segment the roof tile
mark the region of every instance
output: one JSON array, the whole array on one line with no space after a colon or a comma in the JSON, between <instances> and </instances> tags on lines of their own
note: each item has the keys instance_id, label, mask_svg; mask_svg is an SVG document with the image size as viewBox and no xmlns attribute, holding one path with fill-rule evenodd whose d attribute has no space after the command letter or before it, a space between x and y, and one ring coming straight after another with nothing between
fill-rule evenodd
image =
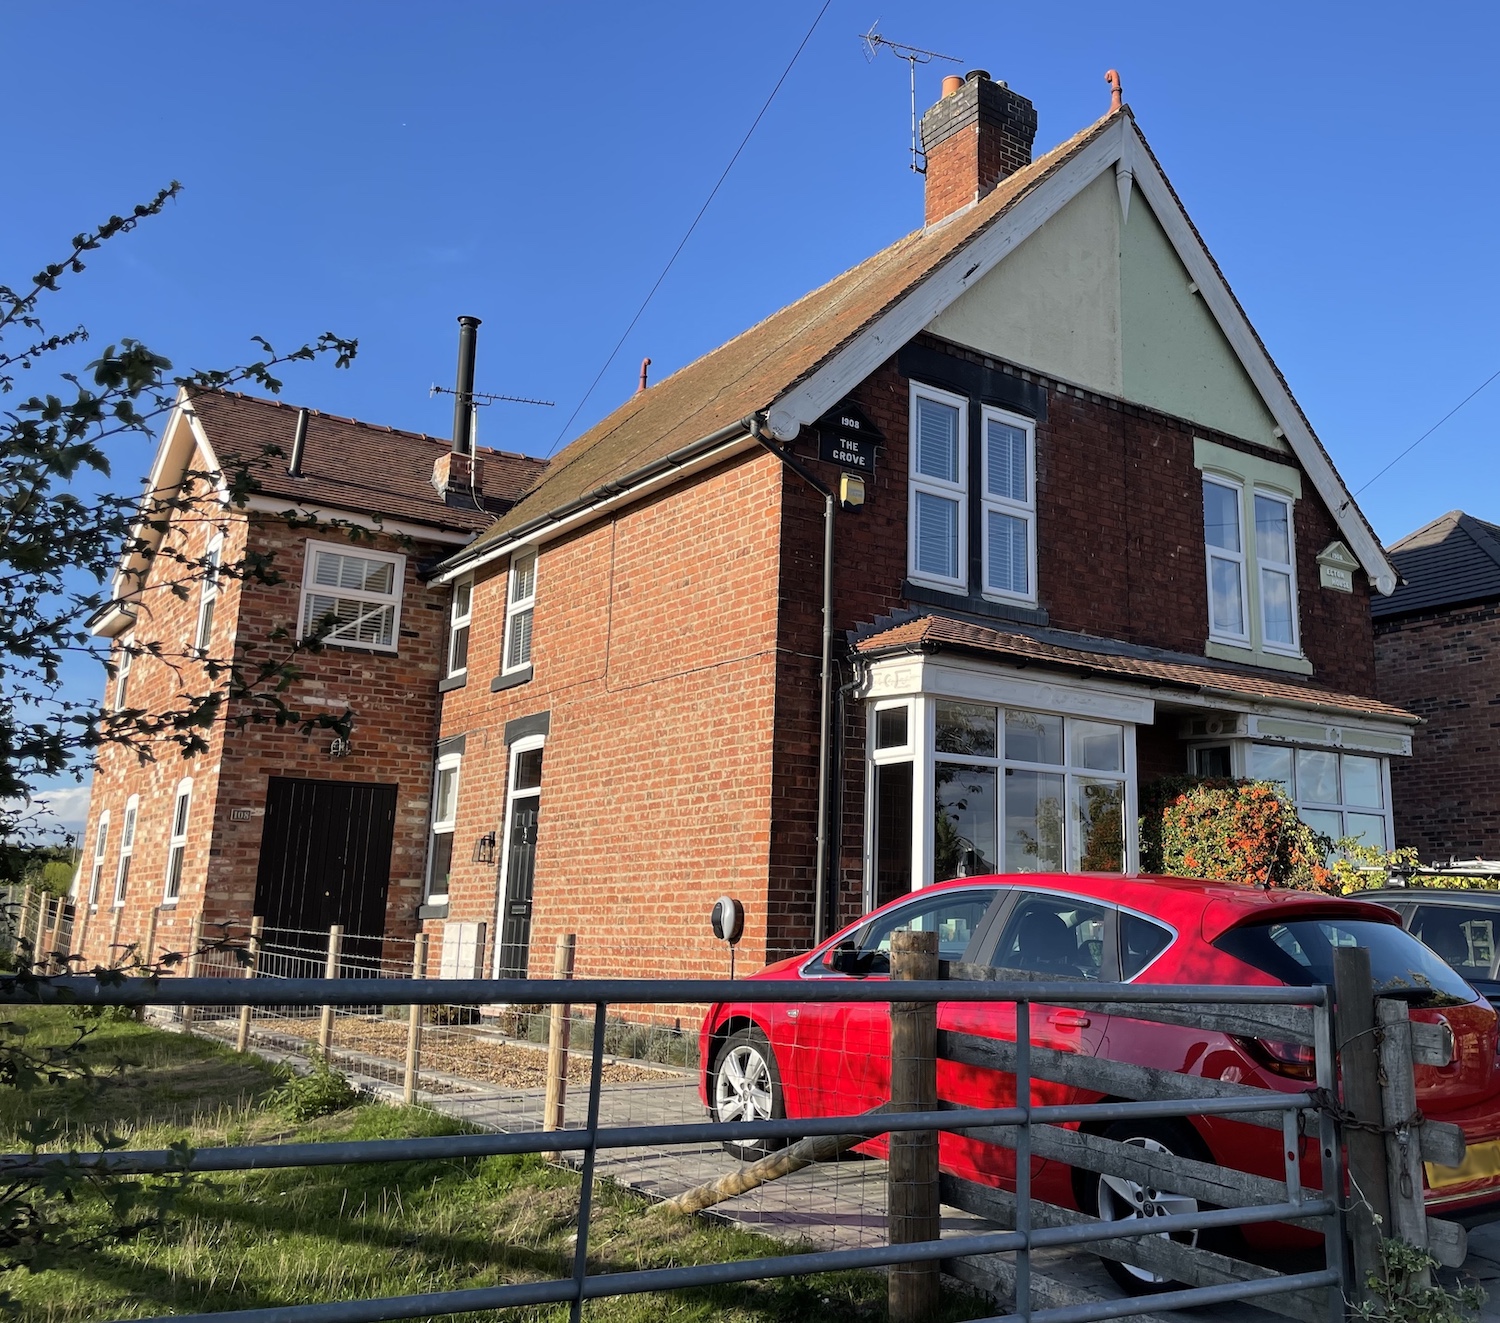
<instances>
[{"instance_id":1,"label":"roof tile","mask_svg":"<svg viewBox=\"0 0 1500 1323\"><path fill-rule=\"evenodd\" d=\"M861 654L872 655L909 648L934 651L949 647L1046 666L1174 687L1240 699L1263 699L1352 716L1373 716L1416 724L1419 719L1405 710L1367 696L1342 693L1267 674L1214 666L1092 650L1085 636L1078 636L1077 646L1064 646L1032 637L1024 632L995 629L939 615L924 615L864 638L856 647Z\"/></svg>"}]
</instances>

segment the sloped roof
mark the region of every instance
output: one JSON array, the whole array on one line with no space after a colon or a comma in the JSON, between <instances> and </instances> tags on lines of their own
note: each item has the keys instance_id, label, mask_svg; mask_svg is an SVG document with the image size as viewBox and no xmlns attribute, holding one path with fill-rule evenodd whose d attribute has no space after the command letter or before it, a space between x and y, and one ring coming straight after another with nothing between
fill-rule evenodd
<instances>
[{"instance_id":1,"label":"sloped roof","mask_svg":"<svg viewBox=\"0 0 1500 1323\"><path fill-rule=\"evenodd\" d=\"M193 393L190 402L221 468L244 464L263 495L295 501L303 505L413 521L455 531L481 530L523 496L546 468L547 462L523 455L477 448L482 461L484 510L447 505L430 482L434 462L451 448L448 440L310 410L300 478L287 473L298 410L297 406L235 392L203 391Z\"/></svg>"},{"instance_id":2,"label":"sloped roof","mask_svg":"<svg viewBox=\"0 0 1500 1323\"><path fill-rule=\"evenodd\" d=\"M1266 673L1218 667L1210 664L1123 653L1108 640L1100 640L1096 651L1087 637L1079 636L1067 646L1016 630L1000 630L938 615L924 615L864 638L855 646L865 656L909 649L937 651L947 648L1075 672L1200 692L1206 695L1241 700L1266 700L1349 716L1375 717L1415 724L1419 719L1405 710L1367 696L1332 691Z\"/></svg>"},{"instance_id":3,"label":"sloped roof","mask_svg":"<svg viewBox=\"0 0 1500 1323\"><path fill-rule=\"evenodd\" d=\"M1371 610L1376 619L1500 597L1500 527L1456 510L1451 511L1410 534L1386 550L1403 579L1391 597L1372 599Z\"/></svg>"},{"instance_id":4,"label":"sloped roof","mask_svg":"<svg viewBox=\"0 0 1500 1323\"><path fill-rule=\"evenodd\" d=\"M908 235L631 399L569 445L552 460L543 479L479 539L447 562L452 566L471 559L515 530L763 409L806 376L1050 176L1128 111L1112 112L1001 182L986 198L943 223Z\"/></svg>"}]
</instances>

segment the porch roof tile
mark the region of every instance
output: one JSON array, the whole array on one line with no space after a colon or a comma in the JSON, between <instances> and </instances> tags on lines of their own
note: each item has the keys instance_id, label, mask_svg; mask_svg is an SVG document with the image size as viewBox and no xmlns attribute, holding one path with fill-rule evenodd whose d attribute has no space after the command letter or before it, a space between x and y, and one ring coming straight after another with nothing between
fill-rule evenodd
<instances>
[{"instance_id":1,"label":"porch roof tile","mask_svg":"<svg viewBox=\"0 0 1500 1323\"><path fill-rule=\"evenodd\" d=\"M923 615L866 637L857 643L857 652L870 657L902 650L930 652L952 649L1057 669L1192 691L1230 699L1281 703L1346 717L1370 717L1416 725L1421 721L1415 714L1372 697L1330 690L1259 670L1121 654L1112 640L1096 640L1111 650L1091 649L1089 637L1078 635L1071 647L1040 639L1019 630L997 629L941 615Z\"/></svg>"}]
</instances>

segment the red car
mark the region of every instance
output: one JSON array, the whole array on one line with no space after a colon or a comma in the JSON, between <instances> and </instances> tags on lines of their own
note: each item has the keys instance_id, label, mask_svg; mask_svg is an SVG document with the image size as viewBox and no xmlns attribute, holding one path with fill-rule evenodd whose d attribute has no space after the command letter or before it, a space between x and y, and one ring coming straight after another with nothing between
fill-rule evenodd
<instances>
[{"instance_id":1,"label":"red car","mask_svg":"<svg viewBox=\"0 0 1500 1323\"><path fill-rule=\"evenodd\" d=\"M806 954L773 964L750 979L847 980L887 977L890 936L900 927L938 932L941 959L1029 971L1048 979L1163 984L1308 986L1332 982L1332 948L1353 943L1369 949L1376 988L1409 1001L1414 1019L1448 1022L1456 1045L1452 1065L1416 1068L1417 1097L1424 1115L1460 1124L1470 1147L1463 1168L1428 1168L1429 1208L1444 1216L1471 1214L1500 1203L1500 1072L1497 1068L1497 1015L1489 1004L1380 905L1307 893L1164 877L1037 874L970 878L929 887L875 911ZM745 1000L711 1007L701 1029L701 1096L716 1120L859 1114L889 1099L889 1014L885 1003L758 1004L748 986ZM1311 1048L1040 1005L1031 1015L1032 1041L1039 1046L1285 1091L1309 1088L1313 1072ZM1193 1117L1182 1121L1123 1121L1100 1131L1110 1137L1278 1178L1283 1175L1278 1134L1225 1119ZM1033 1192L1047 1202L1115 1218L1196 1210L1193 1200L1034 1158ZM945 1132L939 1142L942 1169L980 1182L1014 1187L1014 1153ZM940 1060L938 1096L963 1106L1013 1106L1014 1077ZM1014 1038L1015 1012L1010 1004L951 1002L939 1006L939 1027L990 1037ZM1032 1099L1037 1105L1097 1102L1103 1095L1036 1080ZM1118 1281L1132 1289L1149 1289L1156 1280L1137 1268L1109 1264ZM1263 1247L1298 1235L1286 1228L1246 1227L1246 1238ZM773 1145L765 1140L725 1144L742 1159L760 1155ZM1314 1144L1308 1143L1304 1180L1312 1189L1322 1185ZM861 1147L883 1153L884 1138Z\"/></svg>"}]
</instances>

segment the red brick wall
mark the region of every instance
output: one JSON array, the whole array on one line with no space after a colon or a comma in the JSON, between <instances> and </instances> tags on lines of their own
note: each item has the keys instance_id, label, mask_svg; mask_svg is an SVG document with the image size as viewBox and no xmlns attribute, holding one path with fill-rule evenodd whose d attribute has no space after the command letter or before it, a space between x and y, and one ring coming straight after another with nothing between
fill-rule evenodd
<instances>
[{"instance_id":1,"label":"red brick wall","mask_svg":"<svg viewBox=\"0 0 1500 1323\"><path fill-rule=\"evenodd\" d=\"M1425 722L1412 732L1412 758L1391 760L1392 794L1397 845L1415 847L1424 862L1500 856L1500 672L1500 602L1375 622L1375 647L1380 697L1418 714Z\"/></svg>"},{"instance_id":2,"label":"red brick wall","mask_svg":"<svg viewBox=\"0 0 1500 1323\"><path fill-rule=\"evenodd\" d=\"M125 748L101 749L92 792L82 885L85 889L98 815L109 810L111 821L100 906L90 917L85 949L89 960L106 961L115 934L112 895L125 802L132 793L141 796L128 902L119 912L119 942L143 941L151 912L162 900L175 787L185 773L195 780L179 902L159 909L156 939L161 950L186 950L193 918L201 912L206 925L247 925L252 913L268 779L272 775L397 784L398 798L387 908L387 933L397 937L413 932L425 855L439 672L446 636L448 593L420 581L417 568L448 549L379 536L358 545L407 555L397 655L329 646L297 658L301 676L282 697L295 712L355 710L351 757L331 759L328 732L303 736L294 728L248 721L254 704L233 700L209 734L209 751L187 761L166 746L145 766ZM297 628L306 542L347 542L339 532L290 529L272 516L177 520L171 533L187 557L200 556L214 530L225 527L224 565L244 565L248 551L269 556L280 583L239 582L224 574L215 611L213 655L225 658L232 646L249 664L284 653L288 644L273 637L282 628L292 637ZM159 556L148 579L136 633L140 644L158 643L179 662L196 626L201 591L195 583L182 601L169 588L184 572ZM176 707L181 683L206 689L210 682L199 663L188 662L179 675L165 661L138 657L130 676L128 703L157 712ZM233 820L234 810L249 810L249 820Z\"/></svg>"},{"instance_id":3,"label":"red brick wall","mask_svg":"<svg viewBox=\"0 0 1500 1323\"><path fill-rule=\"evenodd\" d=\"M741 897L748 913L740 967L757 968L765 957L769 919L766 891L776 652L776 567L780 477L776 460L758 451L542 548L538 564L531 681L496 693L489 690L501 652L508 566L488 567L475 584L468 684L443 696L442 737L465 736L448 920L487 923L486 973L494 961L498 864L471 862L475 839L492 830L502 842L509 763L504 724L519 717L551 713L543 769L530 952L532 975L549 973L557 935L578 933L577 971L582 974L721 976L727 969L726 949L708 931L712 901L725 892ZM436 962L444 924L429 922Z\"/></svg>"}]
</instances>

